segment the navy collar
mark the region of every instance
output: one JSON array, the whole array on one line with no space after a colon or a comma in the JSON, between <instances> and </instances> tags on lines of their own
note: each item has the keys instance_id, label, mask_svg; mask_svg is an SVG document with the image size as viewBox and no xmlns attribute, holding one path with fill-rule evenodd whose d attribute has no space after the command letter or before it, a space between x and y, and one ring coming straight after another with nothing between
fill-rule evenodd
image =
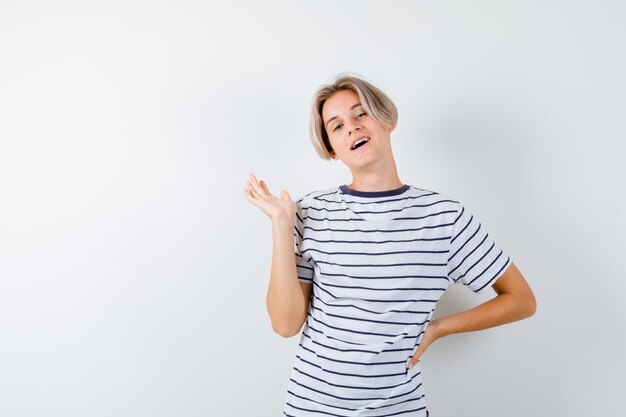
<instances>
[{"instance_id":1,"label":"navy collar","mask_svg":"<svg viewBox=\"0 0 626 417\"><path fill-rule=\"evenodd\" d=\"M405 184L398 188L390 190L384 191L362 191L354 190L350 188L344 184L338 188L345 194L361 197L384 197L398 195L403 193L409 189L409 185Z\"/></svg>"}]
</instances>

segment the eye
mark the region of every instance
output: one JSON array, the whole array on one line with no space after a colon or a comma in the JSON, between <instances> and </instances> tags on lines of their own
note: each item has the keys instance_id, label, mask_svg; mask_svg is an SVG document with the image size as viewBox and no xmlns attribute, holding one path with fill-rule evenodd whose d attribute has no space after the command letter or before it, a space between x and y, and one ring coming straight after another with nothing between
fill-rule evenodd
<instances>
[{"instance_id":1,"label":"eye","mask_svg":"<svg viewBox=\"0 0 626 417\"><path fill-rule=\"evenodd\" d=\"M364 113L360 113L359 115L356 116L359 118L362 116L366 115L367 114L363 112Z\"/></svg>"},{"instance_id":2,"label":"eye","mask_svg":"<svg viewBox=\"0 0 626 417\"><path fill-rule=\"evenodd\" d=\"M342 124L337 125L333 130L333 131L337 131L338 129L341 125Z\"/></svg>"}]
</instances>

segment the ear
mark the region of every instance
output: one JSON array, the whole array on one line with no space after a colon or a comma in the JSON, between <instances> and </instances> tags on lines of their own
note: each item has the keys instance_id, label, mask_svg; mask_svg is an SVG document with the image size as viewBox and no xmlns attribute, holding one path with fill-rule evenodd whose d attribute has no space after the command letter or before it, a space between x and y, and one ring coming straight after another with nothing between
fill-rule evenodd
<instances>
[{"instance_id":1,"label":"ear","mask_svg":"<svg viewBox=\"0 0 626 417\"><path fill-rule=\"evenodd\" d=\"M390 134L394 129L395 131L396 124L394 124L389 128L387 129Z\"/></svg>"}]
</instances>

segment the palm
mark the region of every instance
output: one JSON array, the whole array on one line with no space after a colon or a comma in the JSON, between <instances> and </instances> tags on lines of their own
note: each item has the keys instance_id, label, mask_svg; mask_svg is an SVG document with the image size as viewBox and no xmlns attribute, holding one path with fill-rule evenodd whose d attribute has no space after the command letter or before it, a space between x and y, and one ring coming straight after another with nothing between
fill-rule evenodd
<instances>
[{"instance_id":1,"label":"palm","mask_svg":"<svg viewBox=\"0 0 626 417\"><path fill-rule=\"evenodd\" d=\"M246 181L246 185L247 189L244 190L246 196L250 202L258 207L272 220L286 219L292 222L296 211L296 203L292 200L287 191L283 190L279 197L274 196L270 191L266 183L262 180L258 181L254 175L250 174L251 181Z\"/></svg>"}]
</instances>

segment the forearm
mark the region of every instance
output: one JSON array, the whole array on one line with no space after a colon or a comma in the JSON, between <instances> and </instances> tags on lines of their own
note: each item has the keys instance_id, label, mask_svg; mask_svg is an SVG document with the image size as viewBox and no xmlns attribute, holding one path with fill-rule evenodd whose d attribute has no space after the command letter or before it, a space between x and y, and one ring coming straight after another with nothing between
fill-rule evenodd
<instances>
[{"instance_id":1,"label":"forearm","mask_svg":"<svg viewBox=\"0 0 626 417\"><path fill-rule=\"evenodd\" d=\"M525 299L514 293L502 293L494 298L483 303L471 309L435 320L437 329L438 337L446 336L450 334L481 330L520 320L528 317L533 314L533 309Z\"/></svg>"},{"instance_id":2,"label":"forearm","mask_svg":"<svg viewBox=\"0 0 626 417\"><path fill-rule=\"evenodd\" d=\"M294 226L291 221L286 220L272 222L273 246L273 253L270 280L266 300L267 309L271 320L273 329L278 333L284 336L290 335L295 329L299 330L304 320L305 302L303 291L297 277L297 272L294 251L294 239L293 234Z\"/></svg>"}]
</instances>

